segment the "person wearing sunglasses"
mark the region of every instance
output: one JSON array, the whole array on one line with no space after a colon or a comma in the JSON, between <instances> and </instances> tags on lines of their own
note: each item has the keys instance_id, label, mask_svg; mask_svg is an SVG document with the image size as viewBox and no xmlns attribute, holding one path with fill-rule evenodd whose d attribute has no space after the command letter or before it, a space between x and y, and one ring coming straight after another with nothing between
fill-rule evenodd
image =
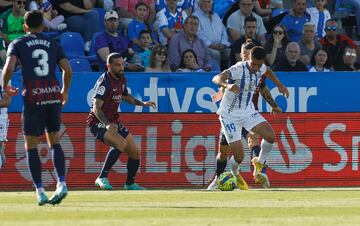
<instances>
[{"instance_id":1,"label":"person wearing sunglasses","mask_svg":"<svg viewBox=\"0 0 360 226\"><path fill-rule=\"evenodd\" d=\"M23 36L25 33L24 28L23 30L24 19L23 17L26 11L25 8L25 0L12 0L13 5L12 8L6 11L0 15L0 27L2 35L1 35L3 40L4 40L6 45L7 45L12 41L19 37Z\"/></svg>"},{"instance_id":2,"label":"person wearing sunglasses","mask_svg":"<svg viewBox=\"0 0 360 226\"><path fill-rule=\"evenodd\" d=\"M162 45L157 45L152 48L152 49L150 57L150 62L148 67L146 67L145 72L171 72L168 60L168 53L166 47Z\"/></svg>"},{"instance_id":3,"label":"person wearing sunglasses","mask_svg":"<svg viewBox=\"0 0 360 226\"><path fill-rule=\"evenodd\" d=\"M289 41L288 40L286 29L283 25L279 24L277 24L274 28L271 36L269 40L266 44L265 46L266 54L266 58L268 65L272 68L276 65L280 63L285 57L285 53L286 47Z\"/></svg>"},{"instance_id":4,"label":"person wearing sunglasses","mask_svg":"<svg viewBox=\"0 0 360 226\"><path fill-rule=\"evenodd\" d=\"M343 58L343 64L337 68L336 67L336 71L360 71L360 64L358 63L356 63L357 54L355 49L350 47L346 47L344 51Z\"/></svg>"},{"instance_id":5,"label":"person wearing sunglasses","mask_svg":"<svg viewBox=\"0 0 360 226\"><path fill-rule=\"evenodd\" d=\"M326 24L325 28L326 34L321 40L320 38L320 44L326 49L333 60L333 67L336 68L342 65L343 65L343 54L345 50L345 48L349 46L350 47L355 49L357 55L357 59L360 60L360 47L355 44L352 39L347 36L348 35L340 34L338 32L338 28L336 20L332 19L331 19L326 22Z\"/></svg>"}]
</instances>

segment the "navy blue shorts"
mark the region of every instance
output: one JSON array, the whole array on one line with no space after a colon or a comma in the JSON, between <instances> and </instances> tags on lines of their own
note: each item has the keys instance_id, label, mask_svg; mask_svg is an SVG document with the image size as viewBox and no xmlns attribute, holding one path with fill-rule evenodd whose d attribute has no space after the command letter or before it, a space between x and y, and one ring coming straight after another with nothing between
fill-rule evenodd
<instances>
[{"instance_id":1,"label":"navy blue shorts","mask_svg":"<svg viewBox=\"0 0 360 226\"><path fill-rule=\"evenodd\" d=\"M104 142L104 136L107 130L103 124L102 123L98 123L90 127L90 130L91 132L95 137L103 142ZM117 129L118 134L125 138L128 136L129 132L126 127L122 124L118 122L115 124L118 124L118 131Z\"/></svg>"},{"instance_id":2,"label":"navy blue shorts","mask_svg":"<svg viewBox=\"0 0 360 226\"><path fill-rule=\"evenodd\" d=\"M25 135L34 136L40 136L44 134L45 128L48 133L54 133L60 131L61 118L61 114L62 108L61 104L51 104L43 106L29 105L24 105L22 115L22 124L23 130Z\"/></svg>"},{"instance_id":3,"label":"navy blue shorts","mask_svg":"<svg viewBox=\"0 0 360 226\"><path fill-rule=\"evenodd\" d=\"M220 128L219 141L219 143L222 145L228 145L228 143L224 134ZM243 138L247 139L245 138L247 138L247 134L250 132L248 131L243 127L242 130L242 134Z\"/></svg>"}]
</instances>

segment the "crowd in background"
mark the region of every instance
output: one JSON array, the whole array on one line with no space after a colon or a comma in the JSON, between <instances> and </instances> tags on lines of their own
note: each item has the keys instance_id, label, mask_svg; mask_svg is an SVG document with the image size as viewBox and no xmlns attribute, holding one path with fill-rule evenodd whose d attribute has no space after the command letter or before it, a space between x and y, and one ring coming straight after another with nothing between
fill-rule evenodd
<instances>
[{"instance_id":1,"label":"crowd in background","mask_svg":"<svg viewBox=\"0 0 360 226\"><path fill-rule=\"evenodd\" d=\"M304 71L317 72L340 71L359 71L360 49L356 41L360 39L360 1L356 0L237 0L222 0L223 4L230 6L224 15L215 13L213 0L10 0L0 0L0 60L4 63L7 45L13 40L24 35L23 24L23 15L28 10L39 10L43 12L45 33L60 40L64 33L75 32L81 35L82 39L80 43L81 52L78 56L68 55L69 58L87 60L93 71L104 71L106 58L111 52L117 52L127 59L125 65L126 71L167 72L197 72L220 71L241 60L241 46L245 43L251 41L257 46L263 46L266 51L266 64L276 71ZM356 18L352 29L344 29L342 22L348 16ZM342 9L347 12L345 17L337 15Z\"/></svg>"}]
</instances>

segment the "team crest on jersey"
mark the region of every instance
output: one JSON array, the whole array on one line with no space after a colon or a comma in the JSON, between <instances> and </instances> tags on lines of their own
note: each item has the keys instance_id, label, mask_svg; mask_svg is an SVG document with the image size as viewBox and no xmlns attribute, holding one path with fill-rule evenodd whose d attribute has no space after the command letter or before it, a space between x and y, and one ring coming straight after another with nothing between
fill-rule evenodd
<instances>
[{"instance_id":1,"label":"team crest on jersey","mask_svg":"<svg viewBox=\"0 0 360 226\"><path fill-rule=\"evenodd\" d=\"M105 91L105 87L103 86L99 86L97 89L96 93L100 95L104 95Z\"/></svg>"}]
</instances>

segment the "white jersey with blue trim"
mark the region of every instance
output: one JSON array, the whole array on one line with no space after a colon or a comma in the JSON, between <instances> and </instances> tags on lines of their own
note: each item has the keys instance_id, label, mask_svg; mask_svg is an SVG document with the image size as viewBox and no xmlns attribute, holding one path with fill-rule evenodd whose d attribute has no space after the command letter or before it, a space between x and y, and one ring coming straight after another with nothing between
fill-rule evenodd
<instances>
[{"instance_id":1,"label":"white jersey with blue trim","mask_svg":"<svg viewBox=\"0 0 360 226\"><path fill-rule=\"evenodd\" d=\"M7 107L3 107L5 108L0 108L0 118L8 118L8 111ZM1 78L0 79L0 99L3 99L3 93L4 91L3 86L3 82ZM1 73L2 73L1 69L0 72ZM9 85L11 85L10 83L9 81Z\"/></svg>"},{"instance_id":2,"label":"white jersey with blue trim","mask_svg":"<svg viewBox=\"0 0 360 226\"><path fill-rule=\"evenodd\" d=\"M250 108L254 109L254 106L252 102L252 97L255 90L260 80L261 76L265 73L266 69L266 65L264 63L261 67L260 70L255 73L251 73L249 69L249 61L243 61L235 64L228 69L227 70L229 76L228 81L229 84L235 84L239 86L240 90L239 94L235 94L235 93L226 89L224 93L223 97L220 103L220 106L217 112L218 115L226 116L227 115L233 115L238 113L240 114L246 110Z\"/></svg>"}]
</instances>

